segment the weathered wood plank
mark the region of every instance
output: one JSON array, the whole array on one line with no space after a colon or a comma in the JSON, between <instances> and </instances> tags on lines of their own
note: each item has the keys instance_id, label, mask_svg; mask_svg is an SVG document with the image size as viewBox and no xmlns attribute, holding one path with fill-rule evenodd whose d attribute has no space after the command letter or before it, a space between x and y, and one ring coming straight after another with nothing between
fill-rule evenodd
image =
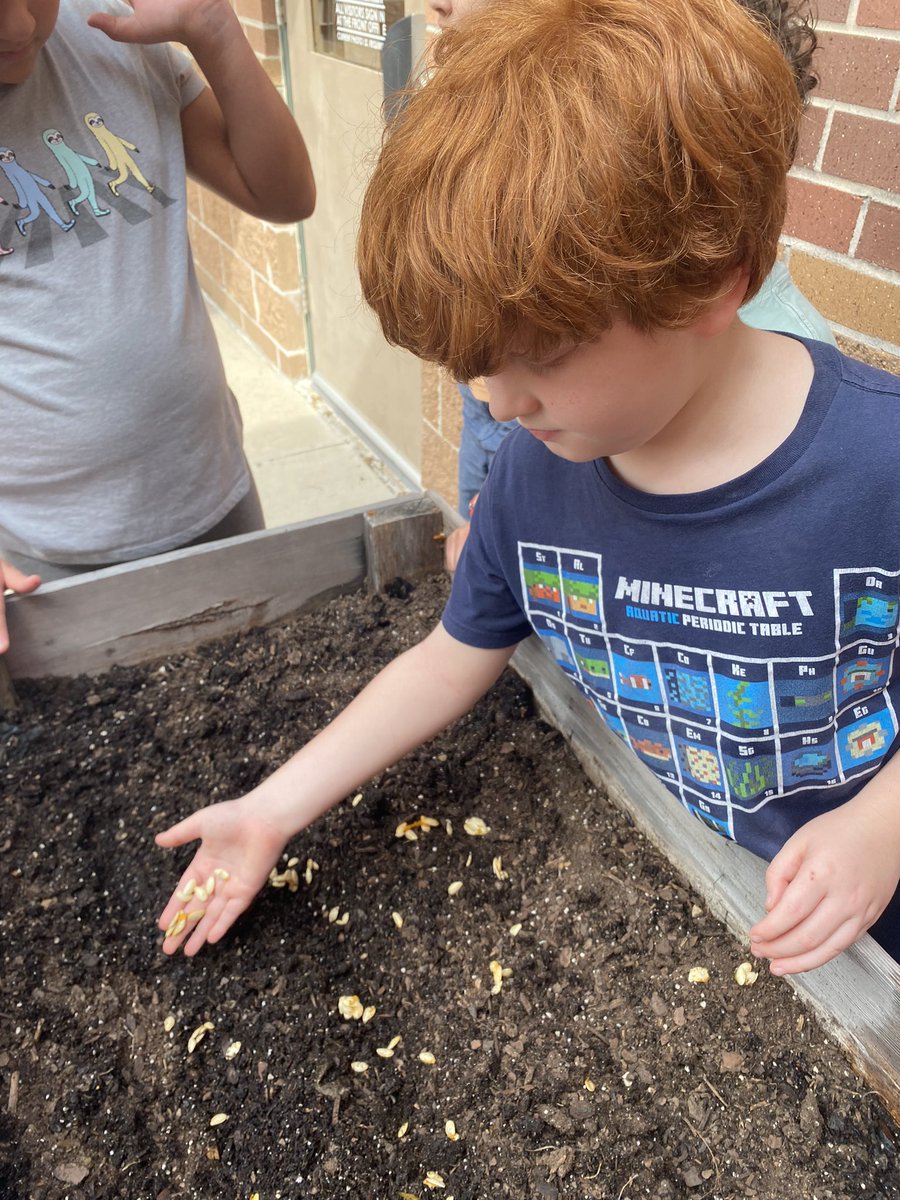
<instances>
[{"instance_id":1,"label":"weathered wood plank","mask_svg":"<svg viewBox=\"0 0 900 1200\"><path fill-rule=\"evenodd\" d=\"M403 501L387 508L367 512L365 516L365 538L368 586L371 592L380 592L398 577L410 580L441 570L443 558L443 519L441 510L428 496Z\"/></svg>"},{"instance_id":2,"label":"weathered wood plank","mask_svg":"<svg viewBox=\"0 0 900 1200\"><path fill-rule=\"evenodd\" d=\"M578 691L570 685L535 636L518 648L512 664L533 690L544 717L560 731L573 748L590 778L602 787L702 896L709 909L746 945L748 929L764 914L764 861L710 831L688 813L610 731ZM896 1120L900 1114L900 967L867 935L832 962L810 973L789 977L788 982L816 1014L823 1025L848 1052L861 1076L880 1094Z\"/></svg>"},{"instance_id":3,"label":"weathered wood plank","mask_svg":"<svg viewBox=\"0 0 900 1200\"><path fill-rule=\"evenodd\" d=\"M100 673L115 664L132 664L188 649L202 642L275 621L318 599L361 585L365 579L364 512L397 504L391 500L377 506L194 547L44 585L31 596L12 598L7 605L11 647L6 659L13 678Z\"/></svg>"}]
</instances>

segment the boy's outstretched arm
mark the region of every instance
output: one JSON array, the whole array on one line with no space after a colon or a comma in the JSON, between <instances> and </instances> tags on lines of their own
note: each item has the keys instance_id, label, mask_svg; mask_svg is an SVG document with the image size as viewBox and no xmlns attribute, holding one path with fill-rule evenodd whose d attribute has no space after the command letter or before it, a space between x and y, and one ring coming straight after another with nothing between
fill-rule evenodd
<instances>
[{"instance_id":1,"label":"boy's outstretched arm","mask_svg":"<svg viewBox=\"0 0 900 1200\"><path fill-rule=\"evenodd\" d=\"M183 930L163 941L165 953L174 953L184 941L186 955L193 955L207 942L217 942L254 899L288 840L358 786L464 714L498 677L516 647L483 651L456 641L439 624L425 639L386 666L331 724L255 789L239 799L206 807L156 837L157 844L172 848L200 838L201 844L160 917L159 928L166 932L181 911L190 917ZM214 879L212 897L205 901L185 895L190 881L203 886Z\"/></svg>"},{"instance_id":2,"label":"boy's outstretched arm","mask_svg":"<svg viewBox=\"0 0 900 1200\"><path fill-rule=\"evenodd\" d=\"M900 877L900 754L883 767L857 795L843 805L808 822L786 842L767 868L766 916L750 930L751 950L759 957L771 959L771 970L775 975L799 973L823 965L853 943L878 919L896 891Z\"/></svg>"},{"instance_id":3,"label":"boy's outstretched arm","mask_svg":"<svg viewBox=\"0 0 900 1200\"><path fill-rule=\"evenodd\" d=\"M132 0L133 15L122 17L96 12L88 23L116 41L143 44L176 41L188 46L210 86L181 113L187 166L191 175L251 215L275 222L292 222L311 216L315 202L315 183L305 143L294 119L257 59L228 0Z\"/></svg>"},{"instance_id":4,"label":"boy's outstretched arm","mask_svg":"<svg viewBox=\"0 0 900 1200\"><path fill-rule=\"evenodd\" d=\"M19 594L27 594L32 592L40 586L41 580L39 575L26 575L11 564L0 559L0 654L5 653L9 647L9 641L7 625L5 615L5 606L4 593L8 589Z\"/></svg>"}]
</instances>

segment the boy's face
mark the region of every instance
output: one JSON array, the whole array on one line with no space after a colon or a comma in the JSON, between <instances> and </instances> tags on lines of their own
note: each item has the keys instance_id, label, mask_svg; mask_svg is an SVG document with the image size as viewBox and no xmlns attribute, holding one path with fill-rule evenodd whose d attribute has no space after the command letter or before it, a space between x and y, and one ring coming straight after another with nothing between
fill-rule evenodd
<instances>
[{"instance_id":1,"label":"boy's face","mask_svg":"<svg viewBox=\"0 0 900 1200\"><path fill-rule=\"evenodd\" d=\"M556 455L574 463L624 454L658 440L695 394L704 377L704 339L690 329L662 330L647 335L619 320L598 341L570 348L562 347L538 363L514 356L497 374L486 378L492 414L497 421L516 420Z\"/></svg>"},{"instance_id":2,"label":"boy's face","mask_svg":"<svg viewBox=\"0 0 900 1200\"><path fill-rule=\"evenodd\" d=\"M21 84L31 75L39 52L55 27L59 8L59 0L0 0L0 85Z\"/></svg>"},{"instance_id":3,"label":"boy's face","mask_svg":"<svg viewBox=\"0 0 900 1200\"><path fill-rule=\"evenodd\" d=\"M479 4L482 0L428 0L428 5L432 12L436 23L441 29L445 29L461 20Z\"/></svg>"}]
</instances>

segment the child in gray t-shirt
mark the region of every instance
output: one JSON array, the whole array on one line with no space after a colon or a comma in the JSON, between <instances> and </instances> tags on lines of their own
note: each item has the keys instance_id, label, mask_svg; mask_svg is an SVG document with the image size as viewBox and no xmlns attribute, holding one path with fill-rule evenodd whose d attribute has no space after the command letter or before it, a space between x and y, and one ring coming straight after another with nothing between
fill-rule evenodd
<instances>
[{"instance_id":1,"label":"child in gray t-shirt","mask_svg":"<svg viewBox=\"0 0 900 1200\"><path fill-rule=\"evenodd\" d=\"M2 590L33 591L42 575L49 577L171 550L209 535L261 526L261 513L242 447L240 420L196 278L187 235L187 174L252 216L278 222L301 220L312 212L316 188L303 138L247 41L229 0L135 0L132 6L113 0L3 0L0 11L0 276L17 299L6 307L0 337L0 430L0 654L8 644L2 609ZM172 44L185 44L205 77Z\"/></svg>"}]
</instances>

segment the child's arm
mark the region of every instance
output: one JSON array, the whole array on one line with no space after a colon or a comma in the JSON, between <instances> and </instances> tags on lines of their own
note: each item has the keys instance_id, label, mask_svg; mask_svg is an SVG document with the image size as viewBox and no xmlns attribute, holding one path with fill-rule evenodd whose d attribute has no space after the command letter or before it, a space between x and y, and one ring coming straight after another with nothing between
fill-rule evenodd
<instances>
[{"instance_id":1,"label":"child's arm","mask_svg":"<svg viewBox=\"0 0 900 1200\"><path fill-rule=\"evenodd\" d=\"M202 842L162 914L158 926L166 931L178 913L205 910L204 915L164 942L164 951L174 953L186 938L185 953L193 956L205 942L217 942L251 903L288 840L358 786L464 714L498 677L515 649L480 650L455 640L439 624L426 639L387 665L331 724L255 789L239 799L207 807L157 836L157 844L171 848L199 838ZM190 879L204 885L209 878L217 880L209 902L178 898Z\"/></svg>"},{"instance_id":2,"label":"child's arm","mask_svg":"<svg viewBox=\"0 0 900 1200\"><path fill-rule=\"evenodd\" d=\"M5 608L4 593L8 589L19 594L27 594L32 592L40 586L41 580L39 575L27 575L10 564L0 558L0 654L5 653L9 646L8 631L5 616Z\"/></svg>"},{"instance_id":3,"label":"child's arm","mask_svg":"<svg viewBox=\"0 0 900 1200\"><path fill-rule=\"evenodd\" d=\"M315 201L315 184L305 144L293 118L257 59L228 0L132 0L133 15L120 18L104 12L92 15L88 22L116 41L143 44L177 41L188 46L210 86L182 112L182 130L189 173L249 214L278 223L302 220L312 213Z\"/></svg>"},{"instance_id":4,"label":"child's arm","mask_svg":"<svg viewBox=\"0 0 900 1200\"><path fill-rule=\"evenodd\" d=\"M773 975L790 974L809 970L828 962L857 939L877 920L897 889L900 878L900 755L894 757L856 796L838 808L806 823L782 848L767 869L767 915L750 930L751 948L755 955L770 959Z\"/></svg>"}]
</instances>

